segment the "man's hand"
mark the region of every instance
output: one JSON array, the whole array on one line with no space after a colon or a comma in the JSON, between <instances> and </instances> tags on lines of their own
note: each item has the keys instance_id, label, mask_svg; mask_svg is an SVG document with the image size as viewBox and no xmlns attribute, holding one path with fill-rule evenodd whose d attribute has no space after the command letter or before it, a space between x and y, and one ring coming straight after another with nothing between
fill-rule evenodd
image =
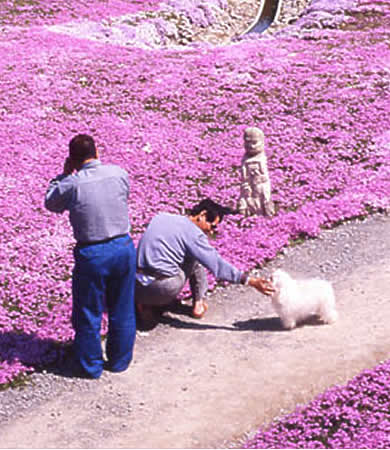
<instances>
[{"instance_id":1,"label":"man's hand","mask_svg":"<svg viewBox=\"0 0 390 450\"><path fill-rule=\"evenodd\" d=\"M69 157L67 157L64 164L63 172L65 175L69 175L72 174L75 169L71 160Z\"/></svg>"},{"instance_id":2,"label":"man's hand","mask_svg":"<svg viewBox=\"0 0 390 450\"><path fill-rule=\"evenodd\" d=\"M248 281L248 285L252 286L265 295L270 296L275 292L275 290L271 282L267 280L260 278L249 277Z\"/></svg>"}]
</instances>

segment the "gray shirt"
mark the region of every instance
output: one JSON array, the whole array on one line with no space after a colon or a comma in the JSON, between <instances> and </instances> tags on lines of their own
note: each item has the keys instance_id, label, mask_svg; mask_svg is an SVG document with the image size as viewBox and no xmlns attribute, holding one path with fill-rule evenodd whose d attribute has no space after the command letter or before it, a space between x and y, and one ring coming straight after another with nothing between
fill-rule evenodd
<instances>
[{"instance_id":1,"label":"gray shirt","mask_svg":"<svg viewBox=\"0 0 390 450\"><path fill-rule=\"evenodd\" d=\"M116 165L104 165L97 159L85 164L76 174L66 175L60 175L51 181L45 197L45 207L52 212L61 213L68 209L71 224L73 228L74 236L77 241L84 243L103 240L128 233L130 229L127 200L129 193L129 181L127 172Z\"/></svg>"},{"instance_id":2,"label":"gray shirt","mask_svg":"<svg viewBox=\"0 0 390 450\"><path fill-rule=\"evenodd\" d=\"M165 213L161 213L154 217L148 226L139 243L137 251L137 266L142 269L168 276L175 276L178 272L179 268L183 266L184 262L191 258L196 260L212 272L217 279L225 280L234 283L240 283L242 272L223 259L218 253L215 248L211 246L205 233L191 221L188 217Z\"/></svg>"}]
</instances>

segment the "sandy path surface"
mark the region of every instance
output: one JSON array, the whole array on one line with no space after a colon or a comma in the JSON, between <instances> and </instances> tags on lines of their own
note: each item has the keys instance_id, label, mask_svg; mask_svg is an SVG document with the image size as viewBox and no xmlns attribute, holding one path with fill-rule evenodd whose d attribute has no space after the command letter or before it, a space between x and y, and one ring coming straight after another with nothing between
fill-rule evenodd
<instances>
[{"instance_id":1,"label":"sandy path surface","mask_svg":"<svg viewBox=\"0 0 390 450\"><path fill-rule=\"evenodd\" d=\"M301 275L319 275L333 281L341 319L333 326L308 324L291 331L283 331L266 297L247 287L233 286L218 290L211 295L209 312L203 320L197 321L182 313L167 313L163 323L149 333L139 333L136 344L134 361L129 370L121 374L106 373L97 381L68 379L50 374L41 374L32 380L35 385L13 392L13 398L26 399L10 419L2 422L0 444L2 448L210 448L227 446L276 416L292 410L299 403L305 403L331 385L344 383L363 369L371 367L388 357L390 346L390 303L389 298L390 274L390 220L384 215L361 222L357 221L323 233L320 238L291 249L260 271L264 275L269 274L273 267L279 266ZM40 401L31 402L31 393L45 391L45 381L52 383ZM0 399L3 409L10 400L9 394Z\"/></svg>"}]
</instances>

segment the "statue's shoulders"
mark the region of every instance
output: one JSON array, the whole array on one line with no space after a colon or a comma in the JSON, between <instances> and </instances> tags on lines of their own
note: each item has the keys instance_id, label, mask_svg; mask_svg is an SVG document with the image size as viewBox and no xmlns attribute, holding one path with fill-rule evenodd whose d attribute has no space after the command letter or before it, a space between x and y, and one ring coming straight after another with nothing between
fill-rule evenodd
<instances>
[{"instance_id":1,"label":"statue's shoulders","mask_svg":"<svg viewBox=\"0 0 390 450\"><path fill-rule=\"evenodd\" d=\"M243 160L247 161L248 162L261 162L267 159L266 158L265 152L262 152L252 156L248 156L244 155Z\"/></svg>"}]
</instances>

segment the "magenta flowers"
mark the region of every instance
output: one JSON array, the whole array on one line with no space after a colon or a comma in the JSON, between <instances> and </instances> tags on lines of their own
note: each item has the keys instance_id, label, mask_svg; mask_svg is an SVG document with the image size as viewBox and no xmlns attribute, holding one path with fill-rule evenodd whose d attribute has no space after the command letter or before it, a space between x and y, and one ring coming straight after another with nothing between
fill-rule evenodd
<instances>
[{"instance_id":1,"label":"magenta flowers","mask_svg":"<svg viewBox=\"0 0 390 450\"><path fill-rule=\"evenodd\" d=\"M258 432L255 437L247 442L244 447L249 448L340 448L348 449L371 448L388 448L390 444L390 419L389 415L390 397L388 391L388 387L390 379L390 362L384 362L372 370L368 370L353 378L350 382L343 386L335 386L318 396L310 404L298 408L293 413L286 416L273 424L266 430Z\"/></svg>"},{"instance_id":2,"label":"magenta flowers","mask_svg":"<svg viewBox=\"0 0 390 450\"><path fill-rule=\"evenodd\" d=\"M36 0L29 2L1 2L0 19L3 29L0 45L0 132L2 147L0 166L0 383L8 382L21 373L53 360L58 345L72 340L70 284L73 240L67 216L57 216L44 211L43 198L49 179L61 171L70 138L80 131L94 135L103 161L117 163L128 170L132 182L129 206L135 242L152 216L160 211L182 212L206 195L226 205L238 199L240 182L237 170L243 153L242 132L247 125L263 128L277 214L271 218L234 216L224 222L215 244L226 259L243 269L251 269L274 257L280 249L299 237L316 236L322 228L390 205L390 105L389 4L377 0L332 2L316 1L298 24L271 38L245 39L225 47L198 46L162 49L148 47L149 37L137 31L132 46L121 45L115 27L105 39L100 38L110 25L110 18L140 13L140 2L114 0L89 2L47 2ZM180 1L176 5L190 17L211 6L225 8L225 2L198 2L199 11L193 10L195 3ZM91 25L75 34L51 26L86 22ZM157 12L163 2L142 1L143 10Z\"/></svg>"}]
</instances>

